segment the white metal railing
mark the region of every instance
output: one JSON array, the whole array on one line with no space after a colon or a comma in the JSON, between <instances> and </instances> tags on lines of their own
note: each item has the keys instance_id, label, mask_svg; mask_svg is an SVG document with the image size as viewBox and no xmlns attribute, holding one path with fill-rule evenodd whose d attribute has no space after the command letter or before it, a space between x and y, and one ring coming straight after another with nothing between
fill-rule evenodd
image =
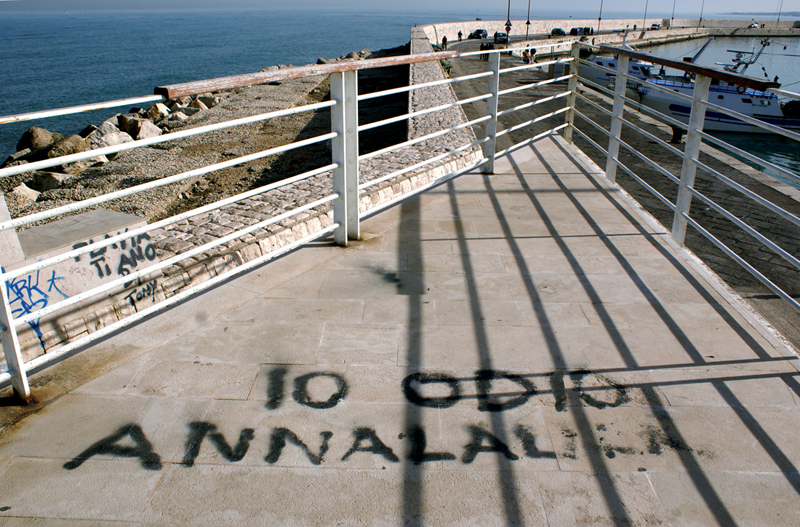
<instances>
[{"instance_id":1,"label":"white metal railing","mask_svg":"<svg viewBox=\"0 0 800 527\"><path fill-rule=\"evenodd\" d=\"M681 62L676 62L625 49L602 46L593 50L616 55L616 69L610 69L583 59L577 59L575 63L612 73L617 79L609 88L581 78L584 87L614 99L611 110L580 93L576 93L578 100L611 117L609 131L594 121L585 113L575 110L580 119L608 138L608 149L604 148L574 124L573 130L602 153L606 160L606 175L613 183L618 167L674 212L671 237L679 244L684 245L687 225L692 227L776 294L799 311L800 303L788 293L775 284L775 277L770 278L712 233L708 227L702 225L702 219L690 215L692 198L700 200L703 205L713 210L742 232L779 256L793 268L800 271L800 260L765 234L695 187L695 175L698 168L735 191L742 198L771 212L778 221L787 223L774 225L776 231L793 226L800 227L800 218L742 185L700 160L701 142L705 142L728 151L762 167L767 168L796 183L800 183L800 175L731 145L704 130L706 108L761 129L800 142L798 133L710 102L708 96L712 79L756 91L751 93L765 92L793 99L800 99L800 94L778 89L772 83ZM643 81L629 73L629 59L659 64L686 72L694 78L687 84L691 89L691 97L655 83ZM625 107L639 110L676 129L685 130L687 135L683 151L623 117ZM681 174L675 175L621 139L622 127L646 138L681 160ZM674 202L619 159L619 147L632 154L654 173L659 174L677 186L677 196ZM691 112L687 123L649 107L645 104L647 90L660 91L681 102L691 103ZM644 94L639 102L628 96L627 92ZM742 91L730 90L733 94L743 95Z\"/></svg>"},{"instance_id":2,"label":"white metal railing","mask_svg":"<svg viewBox=\"0 0 800 527\"><path fill-rule=\"evenodd\" d=\"M693 187L696 168L709 173L746 198L761 204L792 225L800 225L800 218L760 197L699 160L700 144L704 139L799 182L797 175L729 145L703 131L703 113L708 106L722 113L725 109L708 103L707 90L714 71L674 62L671 66L688 68L697 75L689 124L652 110L626 95L626 85L637 81L626 73L628 60L639 56L632 51L601 47L619 54L615 76L626 81L616 83L613 90L586 81L583 85L614 98L611 110L577 91L580 44L573 47L571 56L556 58L554 45L537 47L539 58L550 52L552 59L501 69L501 54L507 50L489 50L461 54L453 51L296 68L160 87L155 95L0 118L0 124L95 109L171 99L175 97L304 76L331 75L331 100L323 102L180 131L152 138L0 170L0 178L81 160L304 112L331 111L331 132L187 171L125 189L0 223L0 232L46 220L226 168L326 141L331 143L331 161L324 166L140 227L0 274L0 335L8 372L0 372L0 385L10 383L23 399L31 395L26 375L108 334L312 240L331 234L339 246L359 237L359 194L372 187L482 147L483 153L476 162L416 189L416 193L460 172L478 167L485 173L493 173L495 157L560 131L569 142L576 133L605 156L607 177L613 181L618 168L626 173L674 212L672 237L682 245L687 225L693 227L798 310L800 304L722 242L690 214L691 198L697 198L799 270L800 261L788 251ZM10 284L52 266L210 212L282 188L314 178L326 178L330 188L305 204L157 262L147 264L125 275L36 310L15 310L9 300ZM96 297L113 294L132 280L145 279L188 258L207 254L243 237L263 232L269 227L323 206L333 207L333 224L187 288L88 334L81 336L26 362L20 350L19 331L41 318L63 314ZM357 70L480 55L488 57L488 72L358 95ZM486 91L474 97L419 110L374 122L358 125L359 102L421 89L443 87L460 82L480 82L486 78ZM482 101L486 103L485 115L368 153L358 152L358 134L406 120L464 107ZM365 180L360 174L360 164L479 124L484 125L485 136L453 147L449 151ZM623 117L624 108L639 108L670 126L687 129L686 145L683 151ZM642 135L681 160L681 174L674 174L621 138L623 128ZM503 90L499 89L502 74L569 64L570 73ZM679 189L674 202L620 160L620 148L632 154ZM497 152L496 139L556 117L555 125L503 150ZM558 86L553 94L500 111L500 98L549 85ZM498 131L498 119L542 105L563 102L563 107L549 109ZM608 130L576 107L585 104L612 118ZM608 138L607 149L574 123L576 117ZM747 86L786 93L749 78L740 78ZM406 195L379 204L373 211L388 206ZM791 131L781 134L795 141L800 135ZM642 60L656 61L649 55L642 55Z\"/></svg>"},{"instance_id":3,"label":"white metal railing","mask_svg":"<svg viewBox=\"0 0 800 527\"><path fill-rule=\"evenodd\" d=\"M500 50L488 50L460 56L486 55L490 58L489 71L366 94L358 95L357 70L443 60L459 56L457 52L444 52L295 68L159 87L153 96L137 97L10 116L0 117L1 124L150 102L166 101L178 97L307 76L330 75L332 100L169 133L155 137L0 169L0 178L200 135L215 131L305 112L331 111L331 132L212 164L0 223L0 231L9 230L71 214L116 200L169 185L188 181L202 175L326 141L331 142L331 162L325 166L112 236L0 273L0 332L7 371L0 370L0 386L10 383L21 398L28 399L31 395L27 375L76 350L188 297L312 240L332 234L335 242L341 245L359 237L359 191L482 147L486 153L477 161L415 190L419 192L448 177L481 166L484 172L492 172L495 157L505 152L495 152L496 137L569 112L569 107L543 114L497 133L497 118L544 103L569 99L572 91L568 89L542 100L499 111L497 105L501 96L567 80L574 82L575 74L500 91L499 83L502 73L568 63L573 59L565 58L500 70ZM15 284L55 265L96 253L148 234L275 190L297 184L313 177L329 178L330 191L303 205L260 221L160 261L151 261L125 274L52 303L20 309L11 302ZM26 362L20 348L19 335L26 327L35 329L37 321L63 315L105 295L111 296L133 282L145 280L192 257L201 257L245 236L263 232L269 227L323 206L333 206L333 221L331 225L223 272L201 283L187 287L146 307L137 305L133 313L83 336L73 338ZM368 124L358 125L358 102L367 100L460 82L474 82L486 78L486 93L468 99L422 109ZM487 115L367 153L358 152L358 134L409 119L463 107L479 101L487 101ZM364 180L359 176L359 163L407 148L482 123L486 125L487 135L408 166ZM529 143L547 134L569 129L567 122L527 139L522 144ZM374 210L385 207L408 194L382 204ZM555 46L538 48L555 53Z\"/></svg>"}]
</instances>

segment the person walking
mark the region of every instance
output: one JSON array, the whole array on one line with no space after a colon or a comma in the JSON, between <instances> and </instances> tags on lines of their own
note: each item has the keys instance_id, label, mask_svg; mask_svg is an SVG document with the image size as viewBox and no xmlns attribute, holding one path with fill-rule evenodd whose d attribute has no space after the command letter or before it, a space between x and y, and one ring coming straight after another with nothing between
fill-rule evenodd
<instances>
[{"instance_id":1,"label":"person walking","mask_svg":"<svg viewBox=\"0 0 800 527\"><path fill-rule=\"evenodd\" d=\"M444 36L442 38L442 49L445 50L447 49L447 38L448 37Z\"/></svg>"},{"instance_id":2,"label":"person walking","mask_svg":"<svg viewBox=\"0 0 800 527\"><path fill-rule=\"evenodd\" d=\"M462 36L463 36L461 31L459 29L458 36L458 41L461 42L462 42Z\"/></svg>"}]
</instances>

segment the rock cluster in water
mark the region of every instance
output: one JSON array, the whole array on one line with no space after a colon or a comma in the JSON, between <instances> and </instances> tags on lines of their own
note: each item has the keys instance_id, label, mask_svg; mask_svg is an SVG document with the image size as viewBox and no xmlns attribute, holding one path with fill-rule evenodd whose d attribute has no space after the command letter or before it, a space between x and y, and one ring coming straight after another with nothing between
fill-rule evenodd
<instances>
[{"instance_id":1,"label":"rock cluster in water","mask_svg":"<svg viewBox=\"0 0 800 527\"><path fill-rule=\"evenodd\" d=\"M116 145L157 136L169 131L171 125L216 105L221 99L210 92L193 97L186 96L153 104L147 109L133 108L126 113L114 115L98 126L90 125L79 133L66 137L59 133L33 126L23 134L16 147L17 151L9 156L0 168L10 167ZM41 192L61 186L62 182L89 167L101 165L115 158L117 154L98 156L51 168L46 171L36 171L21 182L6 196L16 200L35 201Z\"/></svg>"}]
</instances>

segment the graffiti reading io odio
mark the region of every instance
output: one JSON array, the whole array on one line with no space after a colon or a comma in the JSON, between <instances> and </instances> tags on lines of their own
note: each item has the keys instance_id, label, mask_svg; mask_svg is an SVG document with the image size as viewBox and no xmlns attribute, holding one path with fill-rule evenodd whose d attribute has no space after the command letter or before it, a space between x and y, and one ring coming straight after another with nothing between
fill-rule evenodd
<instances>
[{"instance_id":1,"label":"graffiti reading io odio","mask_svg":"<svg viewBox=\"0 0 800 527\"><path fill-rule=\"evenodd\" d=\"M382 462L399 463L402 457L415 464L438 461L471 464L480 453L501 456L510 462L528 458L556 458L556 453L537 448L535 431L522 424L508 426L508 432L496 432L481 424L467 424L460 432L458 451L431 451L428 447L425 427L413 425L395 436L380 437L372 426L358 426L336 438L331 430L309 431L303 425L301 434L287 427L276 427L259 434L252 428L243 428L236 437L225 437L211 421L190 421L182 433L185 438L182 465L192 468L204 444L232 464L243 459L253 441L262 440L266 446L265 463L275 464L288 448L298 449L312 465L322 465L334 440L349 447L337 461L346 462L355 456L378 456ZM475 404L479 412L499 413L524 405L538 393L535 385L527 376L496 370L478 370L472 378L457 378L448 374L419 372L408 376L401 382L401 390L410 406L444 411L460 403ZM274 411L289 403L289 396L296 404L321 412L334 408L347 398L350 386L342 374L323 371L303 374L292 378L287 368L277 366L267 373L266 411ZM161 456L140 425L128 423L93 444L63 466L69 470L77 469L87 460L97 455L137 458L144 469L161 470ZM610 458L617 455L660 454L664 448L689 449L679 438L667 433L654 420L654 425L645 426L640 436L645 443L641 449L609 445L601 435L595 451ZM569 391L586 404L600 409L619 406L630 401L626 388L598 376L606 384L599 389L583 390L581 380L588 372L568 372L574 386ZM559 370L549 375L550 392L555 399L555 410L561 412L567 410L568 391L564 383L565 372ZM565 427L561 432L564 439L562 457L576 458L576 432ZM596 429L602 433L605 425L598 425Z\"/></svg>"}]
</instances>

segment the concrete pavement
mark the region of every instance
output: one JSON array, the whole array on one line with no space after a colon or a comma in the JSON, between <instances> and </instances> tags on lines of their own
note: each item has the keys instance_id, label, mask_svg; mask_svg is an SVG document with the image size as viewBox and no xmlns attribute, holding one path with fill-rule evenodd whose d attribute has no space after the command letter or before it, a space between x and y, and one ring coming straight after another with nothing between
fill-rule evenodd
<instances>
[{"instance_id":1,"label":"concrete pavement","mask_svg":"<svg viewBox=\"0 0 800 527\"><path fill-rule=\"evenodd\" d=\"M795 438L800 416L797 358L695 263L665 241L666 235L596 174L597 168L558 138L546 138L499 161L494 175L466 174L362 222L363 240L343 250L323 240L246 274L75 355L31 381L42 402L33 414L12 406L0 407L6 424L0 434L0 527L24 525L734 525L800 525L800 445Z\"/></svg>"}]
</instances>

